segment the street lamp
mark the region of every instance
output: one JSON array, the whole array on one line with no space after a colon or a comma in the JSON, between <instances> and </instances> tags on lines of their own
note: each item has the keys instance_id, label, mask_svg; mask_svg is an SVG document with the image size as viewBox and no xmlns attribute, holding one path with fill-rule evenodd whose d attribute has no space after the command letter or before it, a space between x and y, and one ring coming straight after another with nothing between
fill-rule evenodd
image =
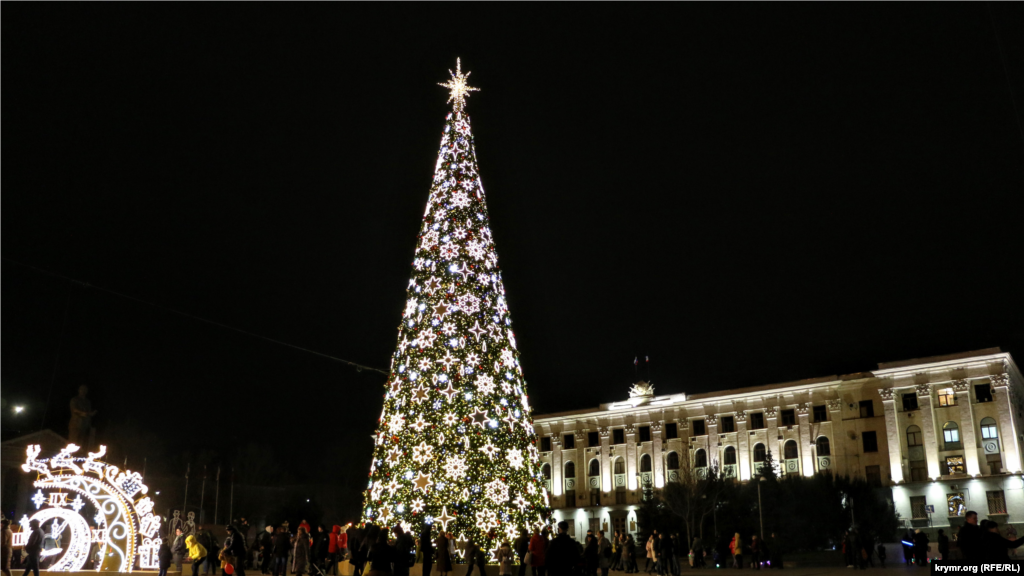
<instances>
[{"instance_id":1,"label":"street lamp","mask_svg":"<svg viewBox=\"0 0 1024 576\"><path fill-rule=\"evenodd\" d=\"M767 479L762 475L759 475L759 482L757 483L758 489L759 518L760 524L760 529L761 541L764 542L763 517L761 498L761 482L763 482Z\"/></svg>"},{"instance_id":2,"label":"street lamp","mask_svg":"<svg viewBox=\"0 0 1024 576\"><path fill-rule=\"evenodd\" d=\"M15 406L14 409L15 414L19 414L23 412L24 410L24 406L22 406L18 405L20 406Z\"/></svg>"}]
</instances>

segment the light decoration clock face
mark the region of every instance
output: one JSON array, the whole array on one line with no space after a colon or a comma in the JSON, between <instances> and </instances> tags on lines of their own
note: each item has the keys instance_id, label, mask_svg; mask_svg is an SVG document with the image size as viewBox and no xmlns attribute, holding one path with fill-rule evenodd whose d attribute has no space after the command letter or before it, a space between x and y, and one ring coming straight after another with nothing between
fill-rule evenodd
<instances>
[{"instance_id":1,"label":"light decoration clock face","mask_svg":"<svg viewBox=\"0 0 1024 576\"><path fill-rule=\"evenodd\" d=\"M479 172L469 117L465 112L466 98L472 90L459 64L448 83L453 109L446 119L434 175L418 238L414 243L411 277L407 286L389 377L384 384L383 411L378 425L368 487L364 495L363 522L411 525L417 535L425 524L451 533L457 542L472 540L491 550L507 535L531 530L538 519L548 516L549 507L541 489L536 442L525 382Z\"/></svg>"},{"instance_id":2,"label":"light decoration clock face","mask_svg":"<svg viewBox=\"0 0 1024 576\"><path fill-rule=\"evenodd\" d=\"M81 447L71 443L50 459L38 459L42 448L38 445L28 445L23 471L38 474L33 484L37 491L31 499L37 510L32 516L24 515L19 522L22 530L14 534L13 546L24 547L30 533L30 520L39 520L41 529L62 545L44 551L42 556L57 556L48 569L52 571L80 571L88 560L93 543L98 545L97 557L103 558L98 571L131 572L137 557L141 569L159 569L158 552L161 542L159 537L161 518L153 513L154 503L147 495L148 488L143 482L140 474L100 461L107 451L105 446L85 457L75 456Z\"/></svg>"}]
</instances>

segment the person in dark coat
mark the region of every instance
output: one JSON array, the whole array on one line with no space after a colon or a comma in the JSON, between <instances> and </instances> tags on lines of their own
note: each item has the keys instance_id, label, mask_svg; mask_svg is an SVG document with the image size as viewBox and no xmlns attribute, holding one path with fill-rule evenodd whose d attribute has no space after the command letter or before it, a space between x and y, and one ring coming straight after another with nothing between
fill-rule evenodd
<instances>
[{"instance_id":1,"label":"person in dark coat","mask_svg":"<svg viewBox=\"0 0 1024 576\"><path fill-rule=\"evenodd\" d=\"M244 537L233 524L226 527L227 535L224 545L224 551L226 555L235 558L234 567L234 574L237 576L245 576L245 562L247 554L246 543Z\"/></svg>"},{"instance_id":2,"label":"person in dark coat","mask_svg":"<svg viewBox=\"0 0 1024 576\"><path fill-rule=\"evenodd\" d=\"M1009 563L1010 560L1008 550L1017 548L1024 544L1024 539L1009 540L1001 536L998 531L998 524L990 520L984 520L981 524L981 562L988 563Z\"/></svg>"},{"instance_id":3,"label":"person in dark coat","mask_svg":"<svg viewBox=\"0 0 1024 576\"><path fill-rule=\"evenodd\" d=\"M26 555L24 576L28 575L31 570L35 576L39 576L39 564L44 542L44 535L41 529L39 520L34 519L29 521L29 529L30 533L26 543L23 549Z\"/></svg>"},{"instance_id":4,"label":"person in dark coat","mask_svg":"<svg viewBox=\"0 0 1024 576\"><path fill-rule=\"evenodd\" d=\"M306 570L306 564L311 561L309 535L301 524L293 540L292 565L291 571L293 575L302 576Z\"/></svg>"},{"instance_id":5,"label":"person in dark coat","mask_svg":"<svg viewBox=\"0 0 1024 576\"><path fill-rule=\"evenodd\" d=\"M419 539L420 551L422 555L423 559L422 576L430 576L434 561L434 551L431 536L431 527L429 524L424 526Z\"/></svg>"},{"instance_id":6,"label":"person in dark coat","mask_svg":"<svg viewBox=\"0 0 1024 576\"><path fill-rule=\"evenodd\" d=\"M911 565L914 560L914 536L908 529L902 537L901 541L906 565Z\"/></svg>"},{"instance_id":7,"label":"person in dark coat","mask_svg":"<svg viewBox=\"0 0 1024 576\"><path fill-rule=\"evenodd\" d=\"M597 541L593 535L587 536L587 537L587 540L583 551L584 573L587 576L596 576L597 569L599 562Z\"/></svg>"},{"instance_id":8,"label":"person in dark coat","mask_svg":"<svg viewBox=\"0 0 1024 576\"><path fill-rule=\"evenodd\" d=\"M159 576L166 576L168 569L170 568L173 557L169 544L165 541L161 543L161 544L158 550L158 558Z\"/></svg>"},{"instance_id":9,"label":"person in dark coat","mask_svg":"<svg viewBox=\"0 0 1024 576\"><path fill-rule=\"evenodd\" d=\"M260 570L262 575L269 574L273 549L273 526L268 525L263 533L259 536L257 544L261 555L261 561Z\"/></svg>"},{"instance_id":10,"label":"person in dark coat","mask_svg":"<svg viewBox=\"0 0 1024 576\"><path fill-rule=\"evenodd\" d=\"M328 554L330 532L326 531L326 525L320 524L317 529L311 549L311 563L319 567L323 570Z\"/></svg>"},{"instance_id":11,"label":"person in dark coat","mask_svg":"<svg viewBox=\"0 0 1024 576\"><path fill-rule=\"evenodd\" d=\"M550 576L570 576L580 560L576 542L567 535L568 526L567 522L562 521L558 523L558 536L550 542L545 555L545 565L547 572Z\"/></svg>"},{"instance_id":12,"label":"person in dark coat","mask_svg":"<svg viewBox=\"0 0 1024 576\"><path fill-rule=\"evenodd\" d=\"M273 576L285 576L287 572L287 561L291 547L291 539L284 526L280 526L273 538L272 550L273 560Z\"/></svg>"},{"instance_id":13,"label":"person in dark coat","mask_svg":"<svg viewBox=\"0 0 1024 576\"><path fill-rule=\"evenodd\" d=\"M381 528L377 533L377 537L375 542L370 547L367 559L369 566L369 570L366 576L388 576L392 574L393 566L396 558L394 549L388 543L388 532L387 528Z\"/></svg>"},{"instance_id":14,"label":"person in dark coat","mask_svg":"<svg viewBox=\"0 0 1024 576\"><path fill-rule=\"evenodd\" d=\"M401 526L396 526L394 530L395 535L394 554L393 569L392 571L394 576L409 576L409 570L411 565L415 563L415 555L414 550L415 544L411 536L405 533Z\"/></svg>"},{"instance_id":15,"label":"person in dark coat","mask_svg":"<svg viewBox=\"0 0 1024 576\"><path fill-rule=\"evenodd\" d=\"M529 549L529 537L524 529L520 529L519 536L513 541L513 550L519 562L518 576L526 576L526 568L525 557Z\"/></svg>"},{"instance_id":16,"label":"person in dark coat","mask_svg":"<svg viewBox=\"0 0 1024 576\"><path fill-rule=\"evenodd\" d=\"M916 529L914 537L914 555L915 561L918 566L926 566L929 540L926 534L919 529Z\"/></svg>"},{"instance_id":17,"label":"person in dark coat","mask_svg":"<svg viewBox=\"0 0 1024 576\"><path fill-rule=\"evenodd\" d=\"M436 562L438 570L441 576L445 576L452 571L452 560L449 547L449 540L442 528L438 537L434 543L436 556Z\"/></svg>"},{"instance_id":18,"label":"person in dark coat","mask_svg":"<svg viewBox=\"0 0 1024 576\"><path fill-rule=\"evenodd\" d=\"M956 541L957 545L961 552L962 559L972 562L980 562L981 558L981 540L982 536L980 527L978 525L978 519L977 512L973 511L967 511L965 518L965 523L960 529L957 535Z\"/></svg>"},{"instance_id":19,"label":"person in dark coat","mask_svg":"<svg viewBox=\"0 0 1024 576\"><path fill-rule=\"evenodd\" d=\"M944 530L940 529L938 531L937 543L938 541L938 549L942 560L949 560L949 538L945 535Z\"/></svg>"}]
</instances>

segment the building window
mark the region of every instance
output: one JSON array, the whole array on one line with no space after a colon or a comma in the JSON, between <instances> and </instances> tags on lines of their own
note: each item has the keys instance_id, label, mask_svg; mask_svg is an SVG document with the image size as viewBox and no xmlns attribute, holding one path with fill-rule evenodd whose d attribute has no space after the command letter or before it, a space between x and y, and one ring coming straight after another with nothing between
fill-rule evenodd
<instances>
[{"instance_id":1,"label":"building window","mask_svg":"<svg viewBox=\"0 0 1024 576\"><path fill-rule=\"evenodd\" d=\"M918 399L916 393L906 393L902 395L903 411L912 411L918 409Z\"/></svg>"},{"instance_id":2,"label":"building window","mask_svg":"<svg viewBox=\"0 0 1024 576\"><path fill-rule=\"evenodd\" d=\"M912 519L928 519L926 509L927 504L926 497L922 496L913 496L910 498Z\"/></svg>"},{"instance_id":3,"label":"building window","mask_svg":"<svg viewBox=\"0 0 1024 576\"><path fill-rule=\"evenodd\" d=\"M627 504L626 497L626 492L624 488L619 488L621 489L616 489L615 494L615 504Z\"/></svg>"},{"instance_id":4,"label":"building window","mask_svg":"<svg viewBox=\"0 0 1024 576\"><path fill-rule=\"evenodd\" d=\"M567 479L573 479L576 477L575 466L573 462L567 462L564 467L565 471L564 477Z\"/></svg>"},{"instance_id":5,"label":"building window","mask_svg":"<svg viewBox=\"0 0 1024 576\"><path fill-rule=\"evenodd\" d=\"M960 474L965 473L964 456L949 456L945 458L946 464L947 474Z\"/></svg>"},{"instance_id":6,"label":"building window","mask_svg":"<svg viewBox=\"0 0 1024 576\"><path fill-rule=\"evenodd\" d=\"M937 391L938 406L940 407L956 406L956 397L953 390L949 388L945 389L941 389Z\"/></svg>"},{"instance_id":7,"label":"building window","mask_svg":"<svg viewBox=\"0 0 1024 576\"><path fill-rule=\"evenodd\" d=\"M724 454L724 465L732 465L736 464L736 451L734 447L730 446L725 449Z\"/></svg>"},{"instance_id":8,"label":"building window","mask_svg":"<svg viewBox=\"0 0 1024 576\"><path fill-rule=\"evenodd\" d=\"M865 467L865 477L868 483L873 486L881 487L882 483L880 466L876 465Z\"/></svg>"},{"instance_id":9,"label":"building window","mask_svg":"<svg viewBox=\"0 0 1024 576\"><path fill-rule=\"evenodd\" d=\"M751 425L751 429L757 430L765 428L764 418L764 414L759 412L750 415Z\"/></svg>"},{"instance_id":10,"label":"building window","mask_svg":"<svg viewBox=\"0 0 1024 576\"><path fill-rule=\"evenodd\" d=\"M946 449L950 449L950 445L957 445L953 448L959 447L960 441L958 426L955 422L949 421L943 425L943 435L944 441L947 445Z\"/></svg>"},{"instance_id":11,"label":"building window","mask_svg":"<svg viewBox=\"0 0 1024 576\"><path fill-rule=\"evenodd\" d=\"M907 443L909 447L922 446L922 433L920 428L916 425L912 425L908 427L906 432L907 438Z\"/></svg>"},{"instance_id":12,"label":"building window","mask_svg":"<svg viewBox=\"0 0 1024 576\"><path fill-rule=\"evenodd\" d=\"M721 429L721 433L729 433L735 431L735 421L733 416L726 416L722 418Z\"/></svg>"},{"instance_id":13,"label":"building window","mask_svg":"<svg viewBox=\"0 0 1024 576\"><path fill-rule=\"evenodd\" d=\"M947 494L947 505L948 515L951 517L962 517L966 511L966 505L963 492L959 492L957 493L951 493Z\"/></svg>"},{"instance_id":14,"label":"building window","mask_svg":"<svg viewBox=\"0 0 1024 576\"><path fill-rule=\"evenodd\" d=\"M549 464L545 463L542 467L541 472L546 481L551 479L551 468Z\"/></svg>"},{"instance_id":15,"label":"building window","mask_svg":"<svg viewBox=\"0 0 1024 576\"><path fill-rule=\"evenodd\" d=\"M877 452L878 450L876 431L866 431L862 433L863 452L867 453L870 452Z\"/></svg>"},{"instance_id":16,"label":"building window","mask_svg":"<svg viewBox=\"0 0 1024 576\"><path fill-rule=\"evenodd\" d=\"M614 474L625 474L625 461L621 458L616 458L614 465Z\"/></svg>"},{"instance_id":17,"label":"building window","mask_svg":"<svg viewBox=\"0 0 1024 576\"><path fill-rule=\"evenodd\" d=\"M566 495L566 507L576 507L576 489L567 489L565 493Z\"/></svg>"},{"instance_id":18,"label":"building window","mask_svg":"<svg viewBox=\"0 0 1024 576\"><path fill-rule=\"evenodd\" d=\"M986 456L986 460L988 465L990 469L990 474L1000 474L1002 471L1002 463L1001 454L991 454Z\"/></svg>"},{"instance_id":19,"label":"building window","mask_svg":"<svg viewBox=\"0 0 1024 576\"><path fill-rule=\"evenodd\" d=\"M669 452L667 459L667 470L678 470L680 466L678 453L674 452Z\"/></svg>"},{"instance_id":20,"label":"building window","mask_svg":"<svg viewBox=\"0 0 1024 576\"><path fill-rule=\"evenodd\" d=\"M926 461L924 459L919 461L910 461L911 481L928 481Z\"/></svg>"},{"instance_id":21,"label":"building window","mask_svg":"<svg viewBox=\"0 0 1024 576\"><path fill-rule=\"evenodd\" d=\"M589 476L593 477L596 476L600 476L600 466L599 462L596 458L592 459L589 465Z\"/></svg>"},{"instance_id":22,"label":"building window","mask_svg":"<svg viewBox=\"0 0 1024 576\"><path fill-rule=\"evenodd\" d=\"M984 402L992 402L992 392L990 384L986 383L987 384L981 384L975 385L975 394L977 402L981 403Z\"/></svg>"},{"instance_id":23,"label":"building window","mask_svg":"<svg viewBox=\"0 0 1024 576\"><path fill-rule=\"evenodd\" d=\"M541 437L541 452L551 452L551 437Z\"/></svg>"},{"instance_id":24,"label":"building window","mask_svg":"<svg viewBox=\"0 0 1024 576\"><path fill-rule=\"evenodd\" d=\"M691 422L693 432L693 436L701 436L706 435L706 426L704 420L695 420Z\"/></svg>"},{"instance_id":25,"label":"building window","mask_svg":"<svg viewBox=\"0 0 1024 576\"><path fill-rule=\"evenodd\" d=\"M601 491L598 489L592 489L589 494L590 494L590 506L600 506L601 504L600 495L601 497Z\"/></svg>"},{"instance_id":26,"label":"building window","mask_svg":"<svg viewBox=\"0 0 1024 576\"><path fill-rule=\"evenodd\" d=\"M651 430L650 426L643 426L639 428L639 436L640 442L646 442L651 441Z\"/></svg>"},{"instance_id":27,"label":"building window","mask_svg":"<svg viewBox=\"0 0 1024 576\"><path fill-rule=\"evenodd\" d=\"M647 454L642 454L640 461L640 472L652 472L652 462L650 456Z\"/></svg>"},{"instance_id":28,"label":"building window","mask_svg":"<svg viewBox=\"0 0 1024 576\"><path fill-rule=\"evenodd\" d=\"M873 406L873 400L863 400L859 402L860 412L860 417L863 418L874 417Z\"/></svg>"},{"instance_id":29,"label":"building window","mask_svg":"<svg viewBox=\"0 0 1024 576\"><path fill-rule=\"evenodd\" d=\"M695 454L694 461L694 466L698 468L707 467L707 455L704 449L698 449Z\"/></svg>"},{"instance_id":30,"label":"building window","mask_svg":"<svg viewBox=\"0 0 1024 576\"><path fill-rule=\"evenodd\" d=\"M665 433L666 439L673 439L678 438L678 425L675 423L668 423L665 428L667 429Z\"/></svg>"},{"instance_id":31,"label":"building window","mask_svg":"<svg viewBox=\"0 0 1024 576\"><path fill-rule=\"evenodd\" d=\"M766 447L762 444L759 443L754 446L753 451L753 458L754 462L764 462L766 458Z\"/></svg>"},{"instance_id":32,"label":"building window","mask_svg":"<svg viewBox=\"0 0 1024 576\"><path fill-rule=\"evenodd\" d=\"M782 425L787 426L791 426L796 424L795 417L795 413L793 409L781 410L781 415Z\"/></svg>"},{"instance_id":33,"label":"building window","mask_svg":"<svg viewBox=\"0 0 1024 576\"><path fill-rule=\"evenodd\" d=\"M812 407L814 422L823 422L827 421L827 410L825 405L820 405Z\"/></svg>"},{"instance_id":34,"label":"building window","mask_svg":"<svg viewBox=\"0 0 1024 576\"><path fill-rule=\"evenodd\" d=\"M981 420L981 434L983 439L994 439L998 438L998 432L996 422L993 418L987 417Z\"/></svg>"},{"instance_id":35,"label":"building window","mask_svg":"<svg viewBox=\"0 0 1024 576\"><path fill-rule=\"evenodd\" d=\"M600 446L599 432L588 432L588 447L596 447Z\"/></svg>"},{"instance_id":36,"label":"building window","mask_svg":"<svg viewBox=\"0 0 1024 576\"><path fill-rule=\"evenodd\" d=\"M574 434L565 434L564 437L564 449L575 449L575 438Z\"/></svg>"},{"instance_id":37,"label":"building window","mask_svg":"<svg viewBox=\"0 0 1024 576\"><path fill-rule=\"evenodd\" d=\"M990 515L997 514L1006 514L1007 512L1004 495L1002 490L995 491L987 491L988 509Z\"/></svg>"},{"instance_id":38,"label":"building window","mask_svg":"<svg viewBox=\"0 0 1024 576\"><path fill-rule=\"evenodd\" d=\"M625 443L624 430L620 428L613 430L613 443L617 445Z\"/></svg>"},{"instance_id":39,"label":"building window","mask_svg":"<svg viewBox=\"0 0 1024 576\"><path fill-rule=\"evenodd\" d=\"M816 451L818 456L830 456L830 444L829 440L826 436L822 436L817 439L816 446Z\"/></svg>"},{"instance_id":40,"label":"building window","mask_svg":"<svg viewBox=\"0 0 1024 576\"><path fill-rule=\"evenodd\" d=\"M798 447L795 441L790 440L785 443L784 448L784 458L787 460L794 459L798 458Z\"/></svg>"}]
</instances>

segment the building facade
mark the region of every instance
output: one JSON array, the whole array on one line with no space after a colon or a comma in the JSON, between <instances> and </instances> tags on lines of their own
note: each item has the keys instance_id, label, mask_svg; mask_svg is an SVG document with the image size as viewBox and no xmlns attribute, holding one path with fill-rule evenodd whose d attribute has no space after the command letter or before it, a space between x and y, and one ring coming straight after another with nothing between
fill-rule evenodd
<instances>
[{"instance_id":1,"label":"building facade","mask_svg":"<svg viewBox=\"0 0 1024 576\"><path fill-rule=\"evenodd\" d=\"M1024 523L1024 490L1021 448L1024 444L1024 382L1011 356L997 348L946 356L880 364L875 371L709 393L655 395L652 386L641 381L632 388L629 399L584 410L535 416L534 425L540 438L541 463L556 521L567 520L572 535L580 540L588 529L637 533L636 514L646 487L656 492L679 477L684 457L697 475L716 465L723 475L745 482L757 476L769 450L783 475L828 473L857 477L890 489L901 523L908 528L936 529L960 524L967 509L1005 524Z\"/></svg>"}]
</instances>

